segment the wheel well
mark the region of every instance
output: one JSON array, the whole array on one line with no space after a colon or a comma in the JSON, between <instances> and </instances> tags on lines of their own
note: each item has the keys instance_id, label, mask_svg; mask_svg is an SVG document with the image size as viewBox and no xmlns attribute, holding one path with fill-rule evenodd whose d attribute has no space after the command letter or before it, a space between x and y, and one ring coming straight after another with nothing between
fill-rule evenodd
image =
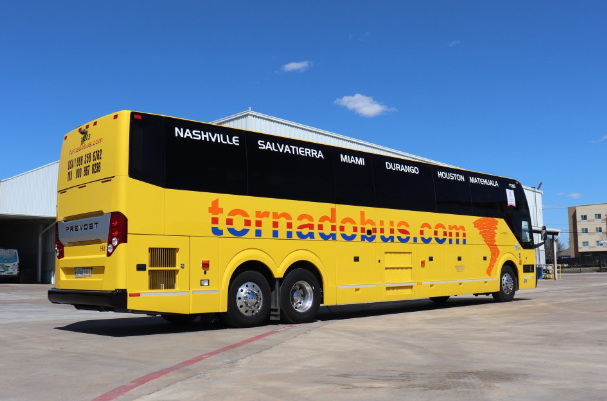
<instances>
[{"instance_id":1,"label":"wheel well","mask_svg":"<svg viewBox=\"0 0 607 401\"><path fill-rule=\"evenodd\" d=\"M259 261L247 261L242 264L235 270L230 278L229 286L231 285L234 279L240 274L246 271L255 271L263 275L266 280L271 288L274 288L275 278L270 269L263 263Z\"/></svg>"},{"instance_id":2,"label":"wheel well","mask_svg":"<svg viewBox=\"0 0 607 401\"><path fill-rule=\"evenodd\" d=\"M324 302L323 279L321 274L317 267L312 263L308 261L299 261L292 264L284 273L283 278L286 277L292 270L300 268L306 270L310 272L315 276L318 281L320 285L321 295L321 303L325 303Z\"/></svg>"},{"instance_id":3,"label":"wheel well","mask_svg":"<svg viewBox=\"0 0 607 401\"><path fill-rule=\"evenodd\" d=\"M515 290L519 290L519 283L518 270L516 266L513 262L509 261L508 261L504 263L504 266L510 266L515 276L514 278L515 280Z\"/></svg>"}]
</instances>

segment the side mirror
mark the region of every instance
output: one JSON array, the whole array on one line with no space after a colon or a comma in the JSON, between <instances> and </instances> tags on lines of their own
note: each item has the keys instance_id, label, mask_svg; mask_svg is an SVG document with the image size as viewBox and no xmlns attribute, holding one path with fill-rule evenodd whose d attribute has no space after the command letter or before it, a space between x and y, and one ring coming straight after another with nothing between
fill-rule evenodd
<instances>
[{"instance_id":1,"label":"side mirror","mask_svg":"<svg viewBox=\"0 0 607 401\"><path fill-rule=\"evenodd\" d=\"M547 231L546 226L543 226L541 232L541 242L537 244L534 245L535 250L536 249L544 245L546 241L547 235Z\"/></svg>"}]
</instances>

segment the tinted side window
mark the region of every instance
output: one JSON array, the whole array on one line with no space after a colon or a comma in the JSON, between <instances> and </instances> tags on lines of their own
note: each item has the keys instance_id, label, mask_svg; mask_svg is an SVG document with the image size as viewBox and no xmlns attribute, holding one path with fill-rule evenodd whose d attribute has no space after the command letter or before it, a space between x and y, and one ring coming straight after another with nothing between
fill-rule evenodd
<instances>
[{"instance_id":1,"label":"tinted side window","mask_svg":"<svg viewBox=\"0 0 607 401\"><path fill-rule=\"evenodd\" d=\"M513 215L512 229L515 235L521 244L522 247L529 249L533 248L533 240L531 220L528 203L523 188L519 183L514 183L515 188L514 190L516 202L516 207L511 207Z\"/></svg>"},{"instance_id":2,"label":"tinted side window","mask_svg":"<svg viewBox=\"0 0 607 401\"><path fill-rule=\"evenodd\" d=\"M139 113L131 113L129 147L129 176L133 178L159 186L164 186L165 176L164 172L165 164L164 146L163 123L163 117L143 114ZM134 118L138 116L141 118Z\"/></svg>"},{"instance_id":3,"label":"tinted side window","mask_svg":"<svg viewBox=\"0 0 607 401\"><path fill-rule=\"evenodd\" d=\"M378 156L374 158L373 167L374 177L376 206L395 209L434 212L436 211L434 190L432 174L432 170L429 165L398 159Z\"/></svg>"},{"instance_id":4,"label":"tinted side window","mask_svg":"<svg viewBox=\"0 0 607 401\"><path fill-rule=\"evenodd\" d=\"M199 123L190 122L165 117L166 177L167 188L211 192L235 194L246 194L246 163L245 134L239 130Z\"/></svg>"},{"instance_id":5,"label":"tinted side window","mask_svg":"<svg viewBox=\"0 0 607 401\"><path fill-rule=\"evenodd\" d=\"M528 212L529 208L526 196L525 195L524 190L520 184L516 182L515 187L516 185L515 191L514 189L517 206L517 210L522 211Z\"/></svg>"},{"instance_id":6,"label":"tinted side window","mask_svg":"<svg viewBox=\"0 0 607 401\"><path fill-rule=\"evenodd\" d=\"M472 209L468 174L460 170L451 169L439 167L434 167L434 181L436 197L437 212L442 213L458 214L463 215L471 214Z\"/></svg>"},{"instance_id":7,"label":"tinted side window","mask_svg":"<svg viewBox=\"0 0 607 401\"><path fill-rule=\"evenodd\" d=\"M324 146L283 138L249 133L247 141L249 195L254 196L333 203L335 199L333 184L333 169L330 149Z\"/></svg>"},{"instance_id":8,"label":"tinted side window","mask_svg":"<svg viewBox=\"0 0 607 401\"><path fill-rule=\"evenodd\" d=\"M335 174L335 182L336 200L338 204L352 205L357 206L374 206L374 193L372 163L372 155L345 149L336 148L333 155Z\"/></svg>"},{"instance_id":9,"label":"tinted side window","mask_svg":"<svg viewBox=\"0 0 607 401\"><path fill-rule=\"evenodd\" d=\"M469 181L472 200L473 214L477 216L486 217L504 218L507 210L507 189L509 189L507 182L505 180L490 176L480 174L470 173Z\"/></svg>"}]
</instances>

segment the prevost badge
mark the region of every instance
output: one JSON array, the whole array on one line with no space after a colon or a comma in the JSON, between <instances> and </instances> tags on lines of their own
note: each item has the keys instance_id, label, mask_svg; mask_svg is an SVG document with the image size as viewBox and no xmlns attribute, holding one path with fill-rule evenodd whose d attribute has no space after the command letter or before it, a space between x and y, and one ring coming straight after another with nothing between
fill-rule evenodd
<instances>
[{"instance_id":1,"label":"prevost badge","mask_svg":"<svg viewBox=\"0 0 607 401\"><path fill-rule=\"evenodd\" d=\"M58 222L58 229L59 239L64 243L95 240L107 240L109 229L110 213L102 215L88 218L65 222Z\"/></svg>"}]
</instances>

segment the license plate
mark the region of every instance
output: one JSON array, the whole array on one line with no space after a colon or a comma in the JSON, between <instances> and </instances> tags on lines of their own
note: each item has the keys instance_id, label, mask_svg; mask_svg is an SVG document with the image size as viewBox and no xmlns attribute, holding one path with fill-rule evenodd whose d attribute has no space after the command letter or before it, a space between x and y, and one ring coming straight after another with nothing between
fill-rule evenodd
<instances>
[{"instance_id":1,"label":"license plate","mask_svg":"<svg viewBox=\"0 0 607 401\"><path fill-rule=\"evenodd\" d=\"M92 273L92 268L75 268L75 277L78 278L86 277L90 277Z\"/></svg>"}]
</instances>

